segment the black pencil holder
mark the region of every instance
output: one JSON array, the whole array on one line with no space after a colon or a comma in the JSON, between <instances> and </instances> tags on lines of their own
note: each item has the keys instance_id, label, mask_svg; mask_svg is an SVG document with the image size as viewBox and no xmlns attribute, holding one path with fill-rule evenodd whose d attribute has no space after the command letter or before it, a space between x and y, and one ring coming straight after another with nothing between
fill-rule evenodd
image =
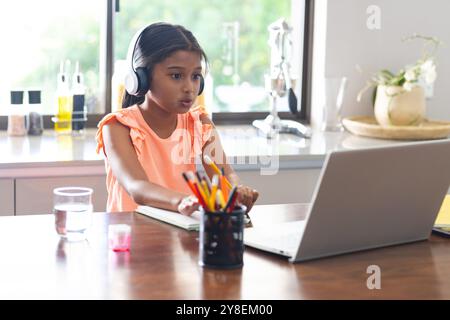
<instances>
[{"instance_id":1,"label":"black pencil holder","mask_svg":"<svg viewBox=\"0 0 450 320\"><path fill-rule=\"evenodd\" d=\"M243 259L244 245L243 241L244 219L244 214L246 210L245 206L241 205L234 208L233 212L229 213L219 212L208 212L201 207L201 217L199 243L199 263L202 267L219 268L225 269L242 267L243 263Z\"/></svg>"}]
</instances>

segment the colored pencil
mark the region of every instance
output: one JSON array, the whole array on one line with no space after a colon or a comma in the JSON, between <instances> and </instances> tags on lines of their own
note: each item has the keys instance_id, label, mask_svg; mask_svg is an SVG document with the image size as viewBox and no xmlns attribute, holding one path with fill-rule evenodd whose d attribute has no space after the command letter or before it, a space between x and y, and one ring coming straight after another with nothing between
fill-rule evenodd
<instances>
[{"instance_id":1,"label":"colored pencil","mask_svg":"<svg viewBox=\"0 0 450 320\"><path fill-rule=\"evenodd\" d=\"M238 194L237 193L236 191L235 193L231 199L231 202L226 212L230 213L233 212L236 202ZM246 215L249 219L248 214L246 214Z\"/></svg>"},{"instance_id":2,"label":"colored pencil","mask_svg":"<svg viewBox=\"0 0 450 320\"><path fill-rule=\"evenodd\" d=\"M210 203L215 210L216 204L216 194L218 189L218 185L219 177L218 175L214 175L212 181L211 194L210 199Z\"/></svg>"},{"instance_id":3,"label":"colored pencil","mask_svg":"<svg viewBox=\"0 0 450 320\"><path fill-rule=\"evenodd\" d=\"M204 159L205 163L209 165L217 174L222 176L222 172L217 166L214 162L208 155L204 155ZM228 181L225 175L223 175L225 178L225 183L229 186L227 187L231 189L232 187L231 183Z\"/></svg>"},{"instance_id":4,"label":"colored pencil","mask_svg":"<svg viewBox=\"0 0 450 320\"><path fill-rule=\"evenodd\" d=\"M229 191L228 187L225 180L227 179L225 177L221 175L220 177L221 185L221 189L225 199L228 199Z\"/></svg>"},{"instance_id":5,"label":"colored pencil","mask_svg":"<svg viewBox=\"0 0 450 320\"><path fill-rule=\"evenodd\" d=\"M223 210L225 206L226 205L225 200L223 196L222 190L218 189L216 193L216 195L219 201L220 205L220 209Z\"/></svg>"},{"instance_id":6,"label":"colored pencil","mask_svg":"<svg viewBox=\"0 0 450 320\"><path fill-rule=\"evenodd\" d=\"M198 198L199 198L199 195L196 190L194 186L190 180L185 172L183 172L182 175L184 179L187 183L193 194Z\"/></svg>"},{"instance_id":7,"label":"colored pencil","mask_svg":"<svg viewBox=\"0 0 450 320\"><path fill-rule=\"evenodd\" d=\"M200 203L204 208L204 209L209 210L209 206L206 204L203 194L202 196L202 192L198 186L196 182L193 183L193 184L196 190L200 196L199 195L198 199Z\"/></svg>"},{"instance_id":8,"label":"colored pencil","mask_svg":"<svg viewBox=\"0 0 450 320\"><path fill-rule=\"evenodd\" d=\"M237 195L237 186L234 186L230 193L228 199L227 197L227 202L225 206L224 211L227 212L227 209L231 208L230 207L230 206L235 199L234 199Z\"/></svg>"}]
</instances>

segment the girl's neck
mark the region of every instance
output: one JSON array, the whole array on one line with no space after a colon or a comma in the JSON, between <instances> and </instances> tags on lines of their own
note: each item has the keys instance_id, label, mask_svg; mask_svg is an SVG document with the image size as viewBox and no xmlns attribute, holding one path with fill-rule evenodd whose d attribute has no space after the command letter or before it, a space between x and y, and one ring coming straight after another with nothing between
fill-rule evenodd
<instances>
[{"instance_id":1,"label":"girl's neck","mask_svg":"<svg viewBox=\"0 0 450 320\"><path fill-rule=\"evenodd\" d=\"M168 112L153 103L150 103L147 98L139 107L143 116L145 120L149 126L156 134L162 138L169 138L177 126L177 114Z\"/></svg>"}]
</instances>

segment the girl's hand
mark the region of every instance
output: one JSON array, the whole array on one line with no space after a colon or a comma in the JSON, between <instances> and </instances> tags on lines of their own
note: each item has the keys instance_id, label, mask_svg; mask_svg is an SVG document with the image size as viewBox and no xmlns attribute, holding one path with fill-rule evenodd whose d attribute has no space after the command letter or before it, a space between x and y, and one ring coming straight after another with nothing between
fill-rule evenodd
<instances>
[{"instance_id":1,"label":"girl's hand","mask_svg":"<svg viewBox=\"0 0 450 320\"><path fill-rule=\"evenodd\" d=\"M178 206L178 210L181 214L189 216L195 211L199 208L200 203L199 205L198 199L194 196L190 195L192 196L188 196L184 197Z\"/></svg>"},{"instance_id":2,"label":"girl's hand","mask_svg":"<svg viewBox=\"0 0 450 320\"><path fill-rule=\"evenodd\" d=\"M247 212L249 212L253 205L256 201L259 195L258 191L254 189L247 186L242 185L238 185L237 188L238 195L237 202L247 207Z\"/></svg>"}]
</instances>

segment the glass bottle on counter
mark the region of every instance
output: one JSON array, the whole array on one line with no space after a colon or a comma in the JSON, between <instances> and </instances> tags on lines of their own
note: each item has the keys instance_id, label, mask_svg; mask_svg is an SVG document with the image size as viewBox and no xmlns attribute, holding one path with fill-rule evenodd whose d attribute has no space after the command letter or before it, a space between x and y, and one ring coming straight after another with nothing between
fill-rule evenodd
<instances>
[{"instance_id":1,"label":"glass bottle on counter","mask_svg":"<svg viewBox=\"0 0 450 320\"><path fill-rule=\"evenodd\" d=\"M42 135L43 131L43 122L41 102L41 90L28 90L29 113L27 119L27 126L29 135Z\"/></svg>"},{"instance_id":2,"label":"glass bottle on counter","mask_svg":"<svg viewBox=\"0 0 450 320\"><path fill-rule=\"evenodd\" d=\"M85 87L83 81L83 77L79 67L79 61L76 64L75 72L73 76L73 84L72 89L73 99L72 122L72 133L76 135L79 134L83 134L87 118L87 113L85 103Z\"/></svg>"},{"instance_id":3,"label":"glass bottle on counter","mask_svg":"<svg viewBox=\"0 0 450 320\"><path fill-rule=\"evenodd\" d=\"M11 104L9 113L8 117L7 134L10 136L23 136L27 134L25 120L25 112L23 102L23 98L24 92L19 90L10 92L11 98Z\"/></svg>"},{"instance_id":4,"label":"glass bottle on counter","mask_svg":"<svg viewBox=\"0 0 450 320\"><path fill-rule=\"evenodd\" d=\"M70 92L67 73L64 72L64 65L61 61L60 67L60 71L58 75L57 94L57 112L55 120L55 130L57 134L71 134L72 124L72 96Z\"/></svg>"}]
</instances>

